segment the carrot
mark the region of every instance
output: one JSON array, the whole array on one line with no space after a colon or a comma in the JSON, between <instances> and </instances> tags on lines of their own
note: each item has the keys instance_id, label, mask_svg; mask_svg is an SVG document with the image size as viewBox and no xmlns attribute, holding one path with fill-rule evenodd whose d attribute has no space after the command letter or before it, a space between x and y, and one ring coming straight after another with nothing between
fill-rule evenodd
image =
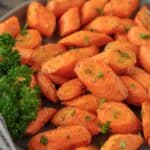
<instances>
[{"instance_id":1,"label":"carrot","mask_svg":"<svg viewBox=\"0 0 150 150\"><path fill-rule=\"evenodd\" d=\"M60 109L53 118L52 121L53 124L57 126L61 126L76 125L82 125L88 129L92 135L94 135L98 134L100 130L97 124L97 119L96 115L93 114L89 112L82 110L79 109L74 107L65 107L61 109Z\"/></svg>"},{"instance_id":2,"label":"carrot","mask_svg":"<svg viewBox=\"0 0 150 150\"><path fill-rule=\"evenodd\" d=\"M139 149L143 142L143 140L141 136L132 134L115 134L117 135L112 135L105 143L101 149L102 150L135 150Z\"/></svg>"},{"instance_id":3,"label":"carrot","mask_svg":"<svg viewBox=\"0 0 150 150\"><path fill-rule=\"evenodd\" d=\"M67 150L72 149L76 147L82 146L90 144L91 140L91 136L87 129L85 127L81 126L68 126L64 127L61 127L56 129L50 130L46 132L41 133L33 137L29 143L29 150L46 150L44 149L51 150Z\"/></svg>"},{"instance_id":4,"label":"carrot","mask_svg":"<svg viewBox=\"0 0 150 150\"><path fill-rule=\"evenodd\" d=\"M115 36L115 40L121 40L128 41L128 37L127 33L116 33Z\"/></svg>"},{"instance_id":5,"label":"carrot","mask_svg":"<svg viewBox=\"0 0 150 150\"><path fill-rule=\"evenodd\" d=\"M140 105L144 102L149 100L148 97L146 90L144 88L140 83L128 76L122 76L121 78L123 82L128 90L129 96L128 94L127 102L130 104L136 105Z\"/></svg>"},{"instance_id":6,"label":"carrot","mask_svg":"<svg viewBox=\"0 0 150 150\"><path fill-rule=\"evenodd\" d=\"M15 51L16 49L19 53L21 57L21 63L24 64L29 64L31 57L34 51L34 50L21 47L15 47Z\"/></svg>"},{"instance_id":7,"label":"carrot","mask_svg":"<svg viewBox=\"0 0 150 150\"><path fill-rule=\"evenodd\" d=\"M52 82L56 84L61 85L68 81L70 79L64 78L64 77L53 74L48 74L48 76L51 80Z\"/></svg>"},{"instance_id":8,"label":"carrot","mask_svg":"<svg viewBox=\"0 0 150 150\"><path fill-rule=\"evenodd\" d=\"M47 76L39 72L38 72L36 76L38 83L43 94L49 101L56 102L57 100L57 98L55 86Z\"/></svg>"},{"instance_id":9,"label":"carrot","mask_svg":"<svg viewBox=\"0 0 150 150\"><path fill-rule=\"evenodd\" d=\"M42 34L45 36L50 37L52 36L55 29L56 24L56 20L55 15L51 12L45 7L39 3L34 1L35 2L30 3L30 4L27 11L27 23L31 29L32 28L33 28L37 30Z\"/></svg>"},{"instance_id":10,"label":"carrot","mask_svg":"<svg viewBox=\"0 0 150 150\"><path fill-rule=\"evenodd\" d=\"M33 88L38 84L36 78L34 74L31 76L31 78L30 87Z\"/></svg>"},{"instance_id":11,"label":"carrot","mask_svg":"<svg viewBox=\"0 0 150 150\"><path fill-rule=\"evenodd\" d=\"M64 13L61 17L59 21L59 26L60 36L65 36L73 32L77 31L80 27L80 19L79 8L75 7L71 8Z\"/></svg>"},{"instance_id":12,"label":"carrot","mask_svg":"<svg viewBox=\"0 0 150 150\"><path fill-rule=\"evenodd\" d=\"M46 73L47 74L54 74L59 75L65 77L71 77L75 76L74 69L76 63L80 60L94 55L98 53L98 49L94 46L91 46L91 47L75 49L69 51L50 59L50 60L44 63L43 62L42 68L42 72Z\"/></svg>"},{"instance_id":13,"label":"carrot","mask_svg":"<svg viewBox=\"0 0 150 150\"><path fill-rule=\"evenodd\" d=\"M149 118L150 114L150 102L144 102L142 105L142 124L143 128L144 136L147 142L148 142L148 139L150 139L150 127L149 129L150 125L150 116Z\"/></svg>"},{"instance_id":14,"label":"carrot","mask_svg":"<svg viewBox=\"0 0 150 150\"><path fill-rule=\"evenodd\" d=\"M32 29L29 29L25 35L22 35L21 33L17 35L16 40L15 48L16 47L17 47L29 49L33 49L37 47L41 44L42 40L40 33L36 30Z\"/></svg>"},{"instance_id":15,"label":"carrot","mask_svg":"<svg viewBox=\"0 0 150 150\"><path fill-rule=\"evenodd\" d=\"M112 69L103 63L93 59L86 59L82 61L81 61L76 65L75 70L76 73L78 77L90 91L94 94L100 98L103 98L114 101L118 101L118 102L126 99L128 95L127 89L125 87L122 82L112 70Z\"/></svg>"},{"instance_id":16,"label":"carrot","mask_svg":"<svg viewBox=\"0 0 150 150\"><path fill-rule=\"evenodd\" d=\"M88 111L92 113L96 113L96 111L100 103L100 101L103 99L101 99L96 96L92 94L86 94L88 95L84 95L69 101L63 102L64 105L69 106L73 106L78 108L84 110Z\"/></svg>"},{"instance_id":17,"label":"carrot","mask_svg":"<svg viewBox=\"0 0 150 150\"><path fill-rule=\"evenodd\" d=\"M104 5L109 1L107 0L89 0L91 1L87 1L83 6L81 9L81 23L82 25L86 24L92 20L96 17L100 15L103 15L103 11Z\"/></svg>"},{"instance_id":18,"label":"carrot","mask_svg":"<svg viewBox=\"0 0 150 150\"><path fill-rule=\"evenodd\" d=\"M59 40L59 43L64 45L67 46L85 47L93 45L98 46L103 46L109 42L112 41L112 38L109 36L105 34L92 32L90 31L80 31L76 32L68 36L63 38L64 39Z\"/></svg>"},{"instance_id":19,"label":"carrot","mask_svg":"<svg viewBox=\"0 0 150 150\"><path fill-rule=\"evenodd\" d=\"M119 133L123 134L132 133L137 133L137 132L140 128L140 122L136 116L126 105L122 103L112 102L106 102L102 104L101 104L97 111L98 117L98 121L99 119L100 124L104 124L109 121L110 123L110 128L112 133Z\"/></svg>"},{"instance_id":20,"label":"carrot","mask_svg":"<svg viewBox=\"0 0 150 150\"><path fill-rule=\"evenodd\" d=\"M136 26L134 27L133 27L129 30L128 35L129 40L134 44L138 46L146 45L150 45L150 31L147 30L141 27Z\"/></svg>"},{"instance_id":21,"label":"carrot","mask_svg":"<svg viewBox=\"0 0 150 150\"><path fill-rule=\"evenodd\" d=\"M112 15L120 17L127 17L131 16L134 11L135 11L138 6L139 2L139 0L122 0L120 4L120 1L116 0L111 0L105 5L104 9L104 13L107 15Z\"/></svg>"},{"instance_id":22,"label":"carrot","mask_svg":"<svg viewBox=\"0 0 150 150\"><path fill-rule=\"evenodd\" d=\"M54 13L56 17L59 17L60 16L66 11L70 8L75 7L81 8L85 1L86 0L74 0L76 1L72 0L74 1L64 0L52 0L47 3L47 7L49 10L50 11Z\"/></svg>"},{"instance_id":23,"label":"carrot","mask_svg":"<svg viewBox=\"0 0 150 150\"><path fill-rule=\"evenodd\" d=\"M132 69L134 65L136 62L136 57L134 52L132 52L134 51L132 50L137 51L137 47L136 47L130 43L126 41L122 41L118 40L120 41L115 41L108 43L108 44L105 48L106 57L108 62L108 65L118 74L123 74L127 72L128 72L128 70Z\"/></svg>"},{"instance_id":24,"label":"carrot","mask_svg":"<svg viewBox=\"0 0 150 150\"><path fill-rule=\"evenodd\" d=\"M135 18L135 22L138 23L136 24L147 29L148 30L150 30L150 12L149 14L150 9L145 5L143 6L142 7L138 12Z\"/></svg>"},{"instance_id":25,"label":"carrot","mask_svg":"<svg viewBox=\"0 0 150 150\"><path fill-rule=\"evenodd\" d=\"M145 70L149 73L150 73L150 58L149 60L150 56L150 46L141 46L139 54L139 57L140 63Z\"/></svg>"},{"instance_id":26,"label":"carrot","mask_svg":"<svg viewBox=\"0 0 150 150\"><path fill-rule=\"evenodd\" d=\"M28 135L32 135L36 133L54 116L55 112L56 114L56 109L52 108L45 107L40 110L39 111L35 120L32 121L28 126L26 130L26 134Z\"/></svg>"},{"instance_id":27,"label":"carrot","mask_svg":"<svg viewBox=\"0 0 150 150\"><path fill-rule=\"evenodd\" d=\"M128 31L129 29L135 25L134 22L130 19L120 19L119 17L115 16L102 16L98 17L86 26L84 29L89 30L90 30L102 33L111 34L115 34L119 32L123 32L123 33Z\"/></svg>"},{"instance_id":28,"label":"carrot","mask_svg":"<svg viewBox=\"0 0 150 150\"><path fill-rule=\"evenodd\" d=\"M149 74L145 71L144 70L137 67L136 68L135 66L133 71L128 73L129 77L130 76L137 81L142 85L143 85L143 87L147 90L145 91L150 92L150 74Z\"/></svg>"},{"instance_id":29,"label":"carrot","mask_svg":"<svg viewBox=\"0 0 150 150\"><path fill-rule=\"evenodd\" d=\"M92 145L88 145L88 146L79 147L73 150L98 150L98 148Z\"/></svg>"},{"instance_id":30,"label":"carrot","mask_svg":"<svg viewBox=\"0 0 150 150\"><path fill-rule=\"evenodd\" d=\"M57 91L57 95L60 101L65 101L70 100L79 96L83 94L84 92L84 88L85 88L83 84L76 78L77 79L73 79L67 82L66 82L60 86L58 90Z\"/></svg>"},{"instance_id":31,"label":"carrot","mask_svg":"<svg viewBox=\"0 0 150 150\"><path fill-rule=\"evenodd\" d=\"M20 26L18 18L15 16L13 16L4 21L0 23L0 34L5 33L3 32L7 32L10 33L14 38L20 31Z\"/></svg>"},{"instance_id":32,"label":"carrot","mask_svg":"<svg viewBox=\"0 0 150 150\"><path fill-rule=\"evenodd\" d=\"M36 48L32 54L30 62L30 64L32 67L32 68L40 70L41 69L41 65L45 62L49 60L50 58L58 55L61 54L66 51L66 49L63 45L57 44L48 43L50 44L46 44L41 46L37 48Z\"/></svg>"}]
</instances>

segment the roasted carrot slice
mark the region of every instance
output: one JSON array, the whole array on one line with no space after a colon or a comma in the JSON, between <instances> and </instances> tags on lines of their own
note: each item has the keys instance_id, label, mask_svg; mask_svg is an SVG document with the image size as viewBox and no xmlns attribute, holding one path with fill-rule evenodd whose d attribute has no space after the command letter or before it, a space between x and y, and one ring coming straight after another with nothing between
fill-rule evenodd
<instances>
[{"instance_id":1,"label":"roasted carrot slice","mask_svg":"<svg viewBox=\"0 0 150 150\"><path fill-rule=\"evenodd\" d=\"M0 34L4 33L5 32L10 33L14 38L20 31L20 26L18 18L15 16L13 16L4 21L0 23Z\"/></svg>"},{"instance_id":2,"label":"roasted carrot slice","mask_svg":"<svg viewBox=\"0 0 150 150\"><path fill-rule=\"evenodd\" d=\"M128 94L127 102L130 104L136 105L140 105L144 102L149 100L146 90L144 88L140 83L128 76L122 76L121 78L123 82L128 90L129 96Z\"/></svg>"},{"instance_id":3,"label":"roasted carrot slice","mask_svg":"<svg viewBox=\"0 0 150 150\"><path fill-rule=\"evenodd\" d=\"M38 72L36 76L38 83L43 94L47 99L53 102L56 102L57 100L57 98L55 86L47 76L42 73Z\"/></svg>"},{"instance_id":4,"label":"roasted carrot slice","mask_svg":"<svg viewBox=\"0 0 150 150\"><path fill-rule=\"evenodd\" d=\"M98 98L98 97L92 94L86 94L88 95L84 95L69 101L64 102L62 103L68 106L73 106L78 108L84 110L94 113L96 113L96 111L102 99Z\"/></svg>"},{"instance_id":5,"label":"roasted carrot slice","mask_svg":"<svg viewBox=\"0 0 150 150\"><path fill-rule=\"evenodd\" d=\"M28 126L26 130L26 134L28 135L32 135L36 133L49 121L50 121L50 120L54 115L56 113L56 109L52 108L45 107L40 110L39 111L35 120L32 121Z\"/></svg>"},{"instance_id":6,"label":"roasted carrot slice","mask_svg":"<svg viewBox=\"0 0 150 150\"><path fill-rule=\"evenodd\" d=\"M138 6L139 2L139 0L127 0L129 1L125 0L122 0L121 2L117 0L111 0L105 5L104 9L104 13L107 15L112 15L120 17L127 17L131 16L134 11L135 11Z\"/></svg>"},{"instance_id":7,"label":"roasted carrot slice","mask_svg":"<svg viewBox=\"0 0 150 150\"><path fill-rule=\"evenodd\" d=\"M98 148L92 145L88 145L88 146L79 147L73 150L98 150Z\"/></svg>"},{"instance_id":8,"label":"roasted carrot slice","mask_svg":"<svg viewBox=\"0 0 150 150\"><path fill-rule=\"evenodd\" d=\"M124 100L127 98L128 94L127 90L120 79L118 77L112 70L112 69L105 64L96 60L95 60L91 58L80 61L79 64L78 62L75 68L75 71L78 77L90 91L94 94L100 98L103 98L114 101L118 101L119 102Z\"/></svg>"},{"instance_id":9,"label":"roasted carrot slice","mask_svg":"<svg viewBox=\"0 0 150 150\"><path fill-rule=\"evenodd\" d=\"M67 35L78 30L80 27L80 15L79 8L75 7L73 8L71 8L62 15L59 21L59 25L60 35L63 36Z\"/></svg>"},{"instance_id":10,"label":"roasted carrot slice","mask_svg":"<svg viewBox=\"0 0 150 150\"><path fill-rule=\"evenodd\" d=\"M66 11L70 8L75 7L81 8L85 1L86 0L75 0L71 1L67 0L52 0L47 3L47 7L50 11L54 13L56 17L59 17L60 16Z\"/></svg>"},{"instance_id":11,"label":"roasted carrot slice","mask_svg":"<svg viewBox=\"0 0 150 150\"><path fill-rule=\"evenodd\" d=\"M29 29L25 35L22 35L21 33L17 35L16 40L16 42L15 47L19 47L29 49L33 49L37 47L41 44L42 40L42 38L40 34L37 30L31 29Z\"/></svg>"},{"instance_id":12,"label":"roasted carrot slice","mask_svg":"<svg viewBox=\"0 0 150 150\"><path fill-rule=\"evenodd\" d=\"M59 99L59 100L64 101L70 100L79 96L83 94L84 92L84 88L85 88L83 84L78 80L80 79L75 78L77 79L73 79L67 82L66 82L60 86L58 90L57 91L57 95Z\"/></svg>"},{"instance_id":13,"label":"roasted carrot slice","mask_svg":"<svg viewBox=\"0 0 150 150\"><path fill-rule=\"evenodd\" d=\"M137 133L137 132L140 128L140 122L136 116L126 105L122 103L112 102L104 102L104 103L100 105L97 111L98 117L98 121L99 119L100 124L105 124L106 122L110 122L110 128L112 133L119 133L123 134L132 133Z\"/></svg>"},{"instance_id":14,"label":"roasted carrot slice","mask_svg":"<svg viewBox=\"0 0 150 150\"><path fill-rule=\"evenodd\" d=\"M79 109L74 107L65 107L61 109L60 109L53 118L52 121L53 124L59 126L77 125L82 125L88 129L92 135L95 135L99 133L100 131L100 130L97 124L98 123L97 120L96 115L93 114L89 112L82 110Z\"/></svg>"},{"instance_id":15,"label":"roasted carrot slice","mask_svg":"<svg viewBox=\"0 0 150 150\"><path fill-rule=\"evenodd\" d=\"M45 36L50 37L52 36L55 29L56 23L56 19L54 14L45 7L39 3L37 2L33 2L29 5L27 13L27 23L31 29L32 28L33 28L37 30L42 34Z\"/></svg>"},{"instance_id":16,"label":"roasted carrot slice","mask_svg":"<svg viewBox=\"0 0 150 150\"><path fill-rule=\"evenodd\" d=\"M66 37L65 37L59 41L59 43L64 45L67 46L85 47L93 45L98 46L103 46L109 42L112 41L112 38L109 36L105 34L99 33L88 31L79 31L77 32L72 34Z\"/></svg>"},{"instance_id":17,"label":"roasted carrot slice","mask_svg":"<svg viewBox=\"0 0 150 150\"><path fill-rule=\"evenodd\" d=\"M29 143L29 150L34 150L32 149L41 150L47 149L60 150L66 150L73 149L76 147L82 146L90 144L91 140L91 136L89 132L85 127L81 126L68 126L64 127L61 127L56 129L50 130L46 132L41 133L33 137ZM46 140L46 145L45 143Z\"/></svg>"},{"instance_id":18,"label":"roasted carrot slice","mask_svg":"<svg viewBox=\"0 0 150 150\"><path fill-rule=\"evenodd\" d=\"M53 44L49 43L51 44L46 44L41 46L37 48L36 48L32 54L30 62L30 64L32 67L32 68L40 70L41 69L41 65L45 62L49 60L50 58L58 55L61 54L66 51L66 49L63 45L57 44Z\"/></svg>"},{"instance_id":19,"label":"roasted carrot slice","mask_svg":"<svg viewBox=\"0 0 150 150\"><path fill-rule=\"evenodd\" d=\"M115 134L117 135L113 135L106 141L101 149L102 150L135 150L139 149L143 142L143 140L141 136L132 134Z\"/></svg>"},{"instance_id":20,"label":"roasted carrot slice","mask_svg":"<svg viewBox=\"0 0 150 150\"><path fill-rule=\"evenodd\" d=\"M42 71L47 74L51 74L52 73L65 77L71 77L75 76L74 69L76 63L80 60L94 55L98 53L98 49L94 46L91 46L91 47L75 49L69 51L57 56L52 58L48 61L44 63L43 63L42 67Z\"/></svg>"},{"instance_id":21,"label":"roasted carrot slice","mask_svg":"<svg viewBox=\"0 0 150 150\"><path fill-rule=\"evenodd\" d=\"M91 1L87 1L83 6L81 9L81 23L82 25L86 24L96 17L100 15L103 15L103 9L104 5L109 1L107 0L89 0Z\"/></svg>"}]
</instances>

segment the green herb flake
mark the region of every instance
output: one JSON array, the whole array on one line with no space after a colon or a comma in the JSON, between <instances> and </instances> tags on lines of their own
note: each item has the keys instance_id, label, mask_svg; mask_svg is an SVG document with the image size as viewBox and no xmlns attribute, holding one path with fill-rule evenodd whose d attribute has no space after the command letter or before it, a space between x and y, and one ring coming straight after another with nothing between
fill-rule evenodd
<instances>
[{"instance_id":1,"label":"green herb flake","mask_svg":"<svg viewBox=\"0 0 150 150\"><path fill-rule=\"evenodd\" d=\"M44 145L47 145L48 144L48 140L47 137L43 136L41 136L40 143Z\"/></svg>"},{"instance_id":2,"label":"green herb flake","mask_svg":"<svg viewBox=\"0 0 150 150\"><path fill-rule=\"evenodd\" d=\"M100 125L99 124L100 130L100 132L104 135L106 135L108 132L109 131L111 122L109 121L105 122L104 124Z\"/></svg>"},{"instance_id":3,"label":"green herb flake","mask_svg":"<svg viewBox=\"0 0 150 150\"><path fill-rule=\"evenodd\" d=\"M113 111L113 115L112 113L113 117L113 118L117 119L119 112L120 114L119 110L117 110Z\"/></svg>"},{"instance_id":4,"label":"green herb flake","mask_svg":"<svg viewBox=\"0 0 150 150\"><path fill-rule=\"evenodd\" d=\"M99 72L96 77L99 78L105 77L104 76L104 75L102 71L99 71Z\"/></svg>"},{"instance_id":5,"label":"green herb flake","mask_svg":"<svg viewBox=\"0 0 150 150\"><path fill-rule=\"evenodd\" d=\"M101 8L96 8L96 11L99 15L103 15L104 13L103 9Z\"/></svg>"},{"instance_id":6,"label":"green herb flake","mask_svg":"<svg viewBox=\"0 0 150 150\"><path fill-rule=\"evenodd\" d=\"M85 116L85 120L88 121L92 120L91 119L91 117L89 116Z\"/></svg>"},{"instance_id":7,"label":"green herb flake","mask_svg":"<svg viewBox=\"0 0 150 150\"><path fill-rule=\"evenodd\" d=\"M99 100L99 106L100 106L107 101L107 100L103 98Z\"/></svg>"},{"instance_id":8,"label":"green herb flake","mask_svg":"<svg viewBox=\"0 0 150 150\"><path fill-rule=\"evenodd\" d=\"M132 89L135 89L136 87L137 86L133 83L130 85Z\"/></svg>"},{"instance_id":9,"label":"green herb flake","mask_svg":"<svg viewBox=\"0 0 150 150\"><path fill-rule=\"evenodd\" d=\"M86 36L84 38L84 44L87 45L89 44L89 38L90 37Z\"/></svg>"},{"instance_id":10,"label":"green herb flake","mask_svg":"<svg viewBox=\"0 0 150 150\"><path fill-rule=\"evenodd\" d=\"M119 53L120 57L128 59L131 59L131 56L127 53L120 50L116 51Z\"/></svg>"},{"instance_id":11,"label":"green herb flake","mask_svg":"<svg viewBox=\"0 0 150 150\"><path fill-rule=\"evenodd\" d=\"M120 142L119 146L121 150L125 150L126 148L126 143L124 141L120 141Z\"/></svg>"},{"instance_id":12,"label":"green herb flake","mask_svg":"<svg viewBox=\"0 0 150 150\"><path fill-rule=\"evenodd\" d=\"M25 35L29 32L27 30L28 26L26 23L21 29L20 33L22 34L20 35Z\"/></svg>"},{"instance_id":13,"label":"green herb flake","mask_svg":"<svg viewBox=\"0 0 150 150\"><path fill-rule=\"evenodd\" d=\"M74 109L72 109L70 113L71 117L72 117L76 114L76 110Z\"/></svg>"},{"instance_id":14,"label":"green herb flake","mask_svg":"<svg viewBox=\"0 0 150 150\"><path fill-rule=\"evenodd\" d=\"M150 39L150 34L140 33L139 36L140 38L145 39Z\"/></svg>"}]
</instances>

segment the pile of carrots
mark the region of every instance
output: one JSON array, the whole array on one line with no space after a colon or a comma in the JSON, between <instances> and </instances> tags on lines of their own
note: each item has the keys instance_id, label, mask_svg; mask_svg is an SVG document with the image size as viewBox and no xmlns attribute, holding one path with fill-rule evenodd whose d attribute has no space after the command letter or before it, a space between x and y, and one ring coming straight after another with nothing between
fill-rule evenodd
<instances>
[{"instance_id":1,"label":"pile of carrots","mask_svg":"<svg viewBox=\"0 0 150 150\"><path fill-rule=\"evenodd\" d=\"M13 16L0 23L0 33L8 32L16 39L16 43L14 49L17 49L21 56L21 62L30 66L36 71L32 77L31 86L39 85L42 93L45 98L52 103L60 103L64 106L58 109L41 105L36 119L30 123L26 131L26 135L34 135L29 142L29 150L122 150L137 150L143 143L150 146L150 9L146 5L141 7L133 18L133 15L139 5L139 0L60 0L50 0L45 7L37 2L31 2L28 7L27 14L27 29L21 30L18 18ZM96 135L105 133L103 127L108 127L111 135L100 149L91 144L92 138ZM59 40L55 43L43 44L43 37L52 38L55 36L54 32L57 24L59 31ZM50 122L57 127L46 132L36 133L42 128ZM139 119L130 107L132 105L141 108L141 119ZM138 133L143 131L143 137Z\"/></svg>"}]
</instances>

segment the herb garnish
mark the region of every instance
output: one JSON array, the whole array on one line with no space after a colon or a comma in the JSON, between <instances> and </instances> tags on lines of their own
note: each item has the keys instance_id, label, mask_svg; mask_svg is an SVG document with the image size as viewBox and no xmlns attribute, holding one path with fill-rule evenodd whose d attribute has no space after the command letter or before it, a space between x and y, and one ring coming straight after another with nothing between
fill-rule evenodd
<instances>
[{"instance_id":1,"label":"herb garnish","mask_svg":"<svg viewBox=\"0 0 150 150\"><path fill-rule=\"evenodd\" d=\"M104 75L102 71L99 71L98 75L97 73L97 78L101 78L105 76Z\"/></svg>"},{"instance_id":2,"label":"herb garnish","mask_svg":"<svg viewBox=\"0 0 150 150\"><path fill-rule=\"evenodd\" d=\"M72 109L70 113L71 117L73 117L75 115L76 111L75 109Z\"/></svg>"},{"instance_id":3,"label":"herb garnish","mask_svg":"<svg viewBox=\"0 0 150 150\"><path fill-rule=\"evenodd\" d=\"M27 30L28 26L26 23L21 29L20 33L22 34L20 35L25 35L29 32Z\"/></svg>"},{"instance_id":4,"label":"herb garnish","mask_svg":"<svg viewBox=\"0 0 150 150\"><path fill-rule=\"evenodd\" d=\"M84 44L88 45L89 43L89 38L90 37L86 36L84 38Z\"/></svg>"},{"instance_id":5,"label":"herb garnish","mask_svg":"<svg viewBox=\"0 0 150 150\"><path fill-rule=\"evenodd\" d=\"M104 13L102 8L96 8L96 12L100 15L103 15Z\"/></svg>"},{"instance_id":6,"label":"herb garnish","mask_svg":"<svg viewBox=\"0 0 150 150\"><path fill-rule=\"evenodd\" d=\"M41 136L40 143L44 145L47 145L48 144L48 140L47 137L43 136Z\"/></svg>"},{"instance_id":7,"label":"herb garnish","mask_svg":"<svg viewBox=\"0 0 150 150\"><path fill-rule=\"evenodd\" d=\"M145 39L149 39L150 38L150 34L140 33L139 36L140 38Z\"/></svg>"},{"instance_id":8,"label":"herb garnish","mask_svg":"<svg viewBox=\"0 0 150 150\"><path fill-rule=\"evenodd\" d=\"M131 85L131 88L135 89L136 87L136 86L133 82Z\"/></svg>"},{"instance_id":9,"label":"herb garnish","mask_svg":"<svg viewBox=\"0 0 150 150\"><path fill-rule=\"evenodd\" d=\"M107 101L107 100L103 98L99 100L99 104L100 106Z\"/></svg>"},{"instance_id":10,"label":"herb garnish","mask_svg":"<svg viewBox=\"0 0 150 150\"><path fill-rule=\"evenodd\" d=\"M125 150L126 146L126 143L124 141L120 141L120 142L119 146L121 150Z\"/></svg>"},{"instance_id":11,"label":"herb garnish","mask_svg":"<svg viewBox=\"0 0 150 150\"><path fill-rule=\"evenodd\" d=\"M85 120L88 121L92 120L91 119L91 117L89 116L85 116Z\"/></svg>"},{"instance_id":12,"label":"herb garnish","mask_svg":"<svg viewBox=\"0 0 150 150\"><path fill-rule=\"evenodd\" d=\"M128 59L132 58L131 57L129 54L120 50L117 50L118 54L119 52L120 57Z\"/></svg>"},{"instance_id":13,"label":"herb garnish","mask_svg":"<svg viewBox=\"0 0 150 150\"><path fill-rule=\"evenodd\" d=\"M100 132L104 135L106 135L110 128L110 126L111 122L109 121L105 122L104 124L100 125L99 124L100 130Z\"/></svg>"}]
</instances>

